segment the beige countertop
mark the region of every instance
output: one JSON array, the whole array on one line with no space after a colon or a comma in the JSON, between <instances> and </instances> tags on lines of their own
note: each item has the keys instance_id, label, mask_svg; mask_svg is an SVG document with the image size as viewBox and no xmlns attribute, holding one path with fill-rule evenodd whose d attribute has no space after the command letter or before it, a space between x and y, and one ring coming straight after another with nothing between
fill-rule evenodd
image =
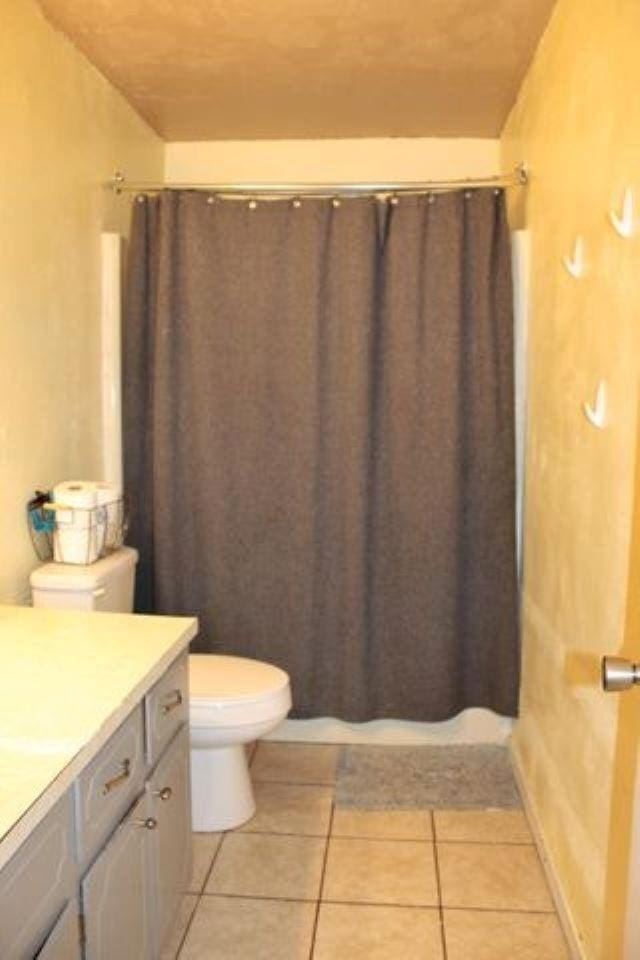
<instances>
[{"instance_id":1,"label":"beige countertop","mask_svg":"<svg viewBox=\"0 0 640 960\"><path fill-rule=\"evenodd\" d=\"M192 619L0 606L0 868L106 742L133 707L153 685L197 633L197 620Z\"/></svg>"}]
</instances>

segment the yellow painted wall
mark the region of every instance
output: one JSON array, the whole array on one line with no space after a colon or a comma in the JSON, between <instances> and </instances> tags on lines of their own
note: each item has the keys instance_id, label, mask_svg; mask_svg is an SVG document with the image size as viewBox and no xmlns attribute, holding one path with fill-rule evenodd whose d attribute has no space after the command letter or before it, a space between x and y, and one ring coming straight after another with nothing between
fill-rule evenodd
<instances>
[{"instance_id":1,"label":"yellow painted wall","mask_svg":"<svg viewBox=\"0 0 640 960\"><path fill-rule=\"evenodd\" d=\"M98 72L45 20L33 0L5 0L0 33L0 137L0 459L0 603L27 599L28 575L35 562L25 525L24 507L32 490L75 475L95 476L100 470L100 400L99 365L100 230L127 228L128 204L112 201L100 185L120 166L141 179L162 177L163 144Z\"/></svg>"},{"instance_id":2,"label":"yellow painted wall","mask_svg":"<svg viewBox=\"0 0 640 960\"><path fill-rule=\"evenodd\" d=\"M618 202L624 186L633 186L640 204L640 20L637 0L559 0L503 134L503 161L506 169L523 157L534 172L531 187L512 204L513 225L529 227L532 237L530 379L523 633L524 664L521 717L515 735L516 754L575 928L588 958L621 960L603 947L603 921L619 700L599 690L598 657L622 647L627 589L640 345L640 236L623 241L608 224L607 210ZM610 385L610 425L602 433L588 424L580 409L583 401L592 398L600 378ZM572 250L576 234L583 234L587 257L587 275L577 282L566 273L560 259Z\"/></svg>"},{"instance_id":3,"label":"yellow painted wall","mask_svg":"<svg viewBox=\"0 0 640 960\"><path fill-rule=\"evenodd\" d=\"M438 178L484 177L497 174L500 169L500 141L495 139L399 138L374 139L180 142L168 143L166 148L165 169L167 182L214 182L263 181L286 182L420 180Z\"/></svg>"}]
</instances>

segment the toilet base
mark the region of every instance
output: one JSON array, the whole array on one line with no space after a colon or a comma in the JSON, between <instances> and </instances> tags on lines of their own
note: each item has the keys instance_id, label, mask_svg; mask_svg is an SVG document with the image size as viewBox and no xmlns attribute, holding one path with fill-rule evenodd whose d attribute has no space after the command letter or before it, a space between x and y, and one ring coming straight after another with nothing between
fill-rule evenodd
<instances>
[{"instance_id":1,"label":"toilet base","mask_svg":"<svg viewBox=\"0 0 640 960\"><path fill-rule=\"evenodd\" d=\"M234 828L249 820L255 813L255 802L248 769L244 744L199 749L191 747L192 829L196 832L216 832Z\"/></svg>"}]
</instances>

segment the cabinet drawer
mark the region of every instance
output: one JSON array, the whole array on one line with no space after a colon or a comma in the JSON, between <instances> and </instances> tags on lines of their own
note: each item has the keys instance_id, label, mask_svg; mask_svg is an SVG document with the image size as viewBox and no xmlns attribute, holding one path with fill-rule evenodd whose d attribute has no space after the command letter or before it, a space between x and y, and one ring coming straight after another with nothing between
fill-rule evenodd
<instances>
[{"instance_id":1,"label":"cabinet drawer","mask_svg":"<svg viewBox=\"0 0 640 960\"><path fill-rule=\"evenodd\" d=\"M150 692L145 699L146 719L147 757L150 765L154 765L161 753L180 727L188 721L189 709L188 670L188 658L185 654L173 665Z\"/></svg>"},{"instance_id":2,"label":"cabinet drawer","mask_svg":"<svg viewBox=\"0 0 640 960\"><path fill-rule=\"evenodd\" d=\"M77 901L74 900L69 904L60 917L40 950L36 955L35 960L80 960L80 938Z\"/></svg>"},{"instance_id":3,"label":"cabinet drawer","mask_svg":"<svg viewBox=\"0 0 640 960\"><path fill-rule=\"evenodd\" d=\"M56 805L32 833L0 873L0 957L4 960L30 960L41 946L48 932L68 900L72 898L77 880L73 848L73 805L69 792Z\"/></svg>"},{"instance_id":4,"label":"cabinet drawer","mask_svg":"<svg viewBox=\"0 0 640 960\"><path fill-rule=\"evenodd\" d=\"M83 865L87 864L98 851L142 789L145 769L143 723L142 707L138 706L75 782L78 861Z\"/></svg>"}]
</instances>

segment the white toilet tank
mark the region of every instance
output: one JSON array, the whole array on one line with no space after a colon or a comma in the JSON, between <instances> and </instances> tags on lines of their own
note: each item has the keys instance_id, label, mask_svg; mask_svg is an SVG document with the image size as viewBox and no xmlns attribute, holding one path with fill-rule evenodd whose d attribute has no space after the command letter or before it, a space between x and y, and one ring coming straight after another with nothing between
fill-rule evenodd
<instances>
[{"instance_id":1,"label":"white toilet tank","mask_svg":"<svg viewBox=\"0 0 640 960\"><path fill-rule=\"evenodd\" d=\"M136 549L124 546L100 560L88 565L65 564L52 562L44 565L33 571L30 578L33 606L60 609L92 610L110 612L131 612L133 608L135 573L138 556Z\"/></svg>"}]
</instances>

